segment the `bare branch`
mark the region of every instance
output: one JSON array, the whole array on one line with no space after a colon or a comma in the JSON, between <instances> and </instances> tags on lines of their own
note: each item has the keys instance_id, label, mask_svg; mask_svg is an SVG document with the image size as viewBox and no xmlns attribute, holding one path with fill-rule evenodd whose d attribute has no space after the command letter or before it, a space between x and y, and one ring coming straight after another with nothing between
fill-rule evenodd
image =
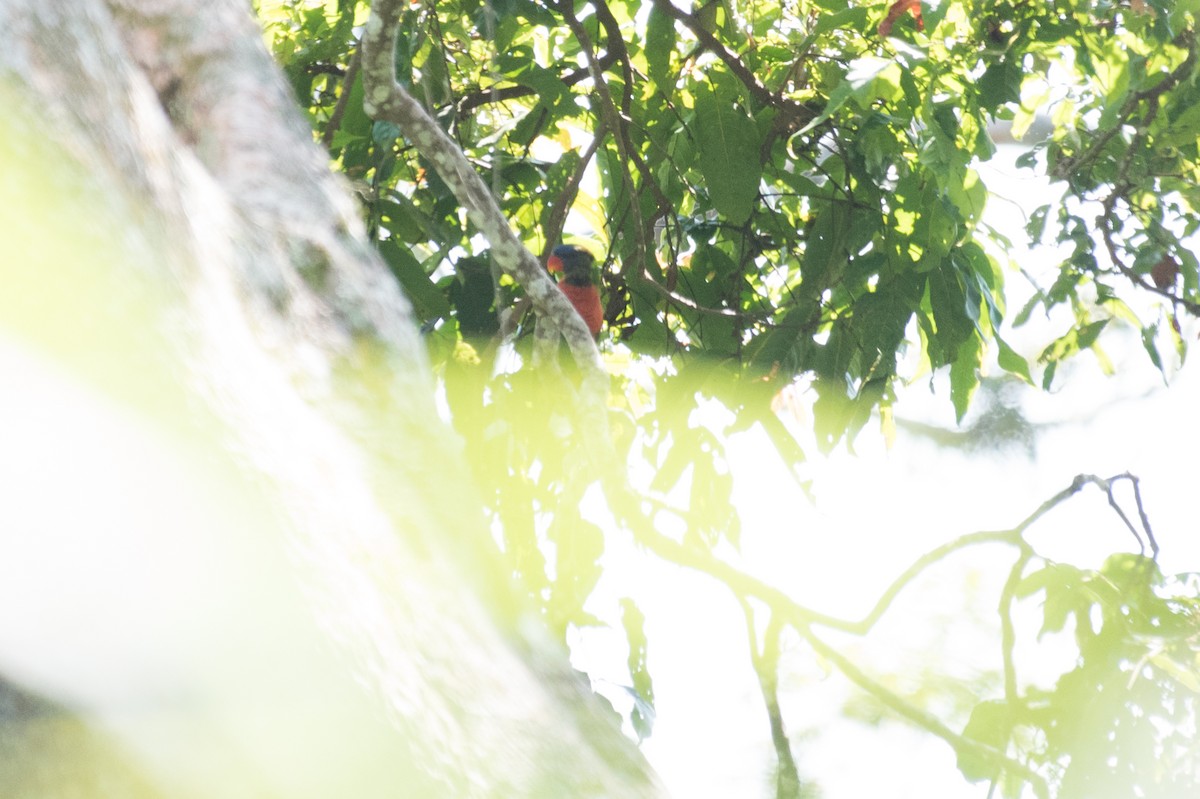
<instances>
[{"instance_id":1,"label":"bare branch","mask_svg":"<svg viewBox=\"0 0 1200 799\"><path fill-rule=\"evenodd\" d=\"M1015 600L1016 590L1026 566L1033 555L1032 550L1022 542L1021 555L1011 568L1000 597L998 609L1001 621L1001 651L1003 666L1005 700L1009 707L1015 707L1018 700L1018 688L1014 658L1016 636L1014 623L1012 617L1012 607Z\"/></svg>"},{"instance_id":2,"label":"bare branch","mask_svg":"<svg viewBox=\"0 0 1200 799\"><path fill-rule=\"evenodd\" d=\"M1044 778L1030 767L983 743L966 737L952 730L934 715L915 706L870 677L855 664L831 646L813 634L811 630L802 625L797 628L815 652L832 663L853 683L902 717L947 742L958 753L967 753L994 764L998 768L1020 776L1031 784L1040 797L1047 795L1047 786Z\"/></svg>"},{"instance_id":3,"label":"bare branch","mask_svg":"<svg viewBox=\"0 0 1200 799\"><path fill-rule=\"evenodd\" d=\"M540 318L548 321L562 334L584 375L582 404L595 412L588 414L596 429L589 432L598 458L608 447L605 404L609 382L594 341L582 319L535 258L523 245L512 229L486 185L457 145L437 124L428 113L397 81L393 54L402 5L401 0L379 0L373 6L363 39L364 106L369 116L390 121L398 125L412 143L434 166L465 209L470 220L490 244L494 261L526 290Z\"/></svg>"},{"instance_id":4,"label":"bare branch","mask_svg":"<svg viewBox=\"0 0 1200 799\"><path fill-rule=\"evenodd\" d=\"M322 143L328 150L332 145L333 139L339 129L348 106L352 88L360 70L361 64L361 46L357 46L345 73L340 94L322 135Z\"/></svg>"},{"instance_id":5,"label":"bare branch","mask_svg":"<svg viewBox=\"0 0 1200 799\"><path fill-rule=\"evenodd\" d=\"M1073 494L1088 484L1095 485L1104 492L1109 504L1138 543L1144 555L1146 545L1141 535L1145 534L1150 544L1153 557L1157 557L1159 550L1157 543L1153 536L1148 517L1143 506L1138 478L1131 473L1127 472L1105 479L1095 475L1083 474L1077 476L1069 489ZM1138 530L1124 511L1115 497L1114 488L1117 481L1128 480L1132 484L1142 529Z\"/></svg>"},{"instance_id":6,"label":"bare branch","mask_svg":"<svg viewBox=\"0 0 1200 799\"><path fill-rule=\"evenodd\" d=\"M1200 316L1200 303L1182 298L1173 293L1170 289L1157 286L1135 271L1125 263L1121 256L1115 239L1116 233L1113 226L1116 218L1116 204L1124 198L1124 193L1127 189L1117 188L1104 201L1101 214L1097 219L1105 247L1113 266L1125 277L1140 288L1161 296L1172 302L1174 305L1182 307L1195 316Z\"/></svg>"},{"instance_id":7,"label":"bare branch","mask_svg":"<svg viewBox=\"0 0 1200 799\"><path fill-rule=\"evenodd\" d=\"M745 609L748 598L766 603L773 623L786 623L796 629L817 653L834 664L852 682L904 718L948 742L958 753L967 753L994 764L998 772L1015 773L1030 783L1041 797L1048 791L1045 779L1034 770L997 749L969 739L949 728L939 718L917 707L867 675L860 667L812 632L814 625L865 636L893 603L898 594L929 567L957 551L976 544L1001 543L1019 547L1020 553L1003 588L1000 603L1006 700L1010 703L1017 701L1018 687L1012 654L1016 636L1010 613L1017 585L1034 550L1024 541L1024 534L1045 515L1091 483L1104 490L1112 506L1134 534L1139 535L1113 497L1113 483L1122 480L1132 481L1143 530L1149 536L1150 530L1135 476L1125 473L1106 479L1086 474L1078 475L1067 487L1055 494L1009 530L980 532L964 535L921 556L885 590L871 611L860 620L852 621L823 614L799 603L780 590L698 548L687 546L657 532L640 511L626 512L623 520L630 525L641 543L660 556L675 563L708 574L731 590ZM752 639L752 652L770 714L772 698L766 687L767 643L759 655ZM643 497L632 500L639 503L654 502ZM747 609L748 625L753 636L752 620ZM1152 543L1153 552L1157 554L1157 545Z\"/></svg>"},{"instance_id":8,"label":"bare branch","mask_svg":"<svg viewBox=\"0 0 1200 799\"><path fill-rule=\"evenodd\" d=\"M779 638L784 625L779 617L772 613L759 648L753 609L747 601L739 597L746 621L751 659L757 676L768 715L772 739L778 762L776 799L797 799L800 795L800 783L798 771L786 732L778 699L778 678Z\"/></svg>"},{"instance_id":9,"label":"bare branch","mask_svg":"<svg viewBox=\"0 0 1200 799\"><path fill-rule=\"evenodd\" d=\"M669 0L653 0L654 6L689 29L705 49L717 55L755 98L765 105L773 107L795 120L807 121L816 116L811 110L801 103L774 92L759 80L757 75L711 33L704 28L696 17L679 9Z\"/></svg>"},{"instance_id":10,"label":"bare branch","mask_svg":"<svg viewBox=\"0 0 1200 799\"><path fill-rule=\"evenodd\" d=\"M921 556L888 586L870 612L859 621L824 625L847 632L863 635L869 632L890 607L892 603L905 587L931 566L957 551L977 544L996 543L1017 544L1020 540L1020 533L1014 530L979 532L962 536L938 547Z\"/></svg>"},{"instance_id":11,"label":"bare branch","mask_svg":"<svg viewBox=\"0 0 1200 799\"><path fill-rule=\"evenodd\" d=\"M602 118L593 134L592 141L581 156L579 163L567 182L552 212L544 233L546 240L541 259L543 263L547 261L552 250L561 240L567 217L577 195L579 188L591 162L607 133L607 124Z\"/></svg>"},{"instance_id":12,"label":"bare branch","mask_svg":"<svg viewBox=\"0 0 1200 799\"><path fill-rule=\"evenodd\" d=\"M1152 557L1156 559L1159 552L1159 547L1153 533L1149 518L1144 508L1143 502L1140 490L1140 479L1131 473L1124 473L1123 477L1127 478L1132 484L1136 505L1143 531L1146 536L1152 552Z\"/></svg>"},{"instance_id":13,"label":"bare branch","mask_svg":"<svg viewBox=\"0 0 1200 799\"><path fill-rule=\"evenodd\" d=\"M571 0L562 0L556 5L583 49L594 78L600 115L606 126L613 133L619 154L625 163L634 165L642 176L644 184L650 187L656 198L660 214L671 214L674 208L654 180L647 166L629 138L625 120L619 112L606 83L603 79L590 37L584 27L575 15ZM649 241L643 220L637 218L634 223L637 231L636 241L638 266L642 269L653 250ZM627 169L621 168L621 177L630 198L631 205L636 208L638 192L633 180Z\"/></svg>"},{"instance_id":14,"label":"bare branch","mask_svg":"<svg viewBox=\"0 0 1200 799\"><path fill-rule=\"evenodd\" d=\"M501 102L537 94L536 90L523 84L503 87L490 87L464 96L456 105L456 110L461 114L484 105ZM589 67L583 67L565 74L561 79L564 86L571 87L589 78L592 74ZM607 52L597 60L602 72L610 68L617 60L616 53Z\"/></svg>"}]
</instances>

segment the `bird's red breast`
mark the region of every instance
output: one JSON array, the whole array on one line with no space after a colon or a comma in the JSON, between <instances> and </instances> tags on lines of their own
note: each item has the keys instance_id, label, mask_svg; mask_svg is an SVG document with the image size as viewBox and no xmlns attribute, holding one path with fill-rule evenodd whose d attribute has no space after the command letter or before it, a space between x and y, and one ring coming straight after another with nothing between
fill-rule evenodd
<instances>
[{"instance_id":1,"label":"bird's red breast","mask_svg":"<svg viewBox=\"0 0 1200 799\"><path fill-rule=\"evenodd\" d=\"M559 288L571 302L588 327L593 336L598 335L604 320L604 313L598 289L595 285L573 285L566 282L560 282Z\"/></svg>"}]
</instances>

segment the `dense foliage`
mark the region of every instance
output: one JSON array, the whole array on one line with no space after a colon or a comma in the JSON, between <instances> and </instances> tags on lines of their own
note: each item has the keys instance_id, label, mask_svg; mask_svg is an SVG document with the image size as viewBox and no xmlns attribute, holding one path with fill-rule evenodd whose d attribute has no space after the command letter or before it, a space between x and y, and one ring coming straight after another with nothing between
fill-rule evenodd
<instances>
[{"instance_id":1,"label":"dense foliage","mask_svg":"<svg viewBox=\"0 0 1200 799\"><path fill-rule=\"evenodd\" d=\"M627 507L612 510L651 550L726 581L898 713L950 742L966 779L993 781L1006 796L1176 796L1200 783L1194 745L1197 682L1196 583L1158 573L1149 523L1129 510L1124 519L1152 548L1089 572L1039 559L1024 538L1026 525L988 540L1018 549L1000 613L1019 602L1042 601L1046 634L1074 627L1079 664L1047 692L1020 682L1011 656L1017 634L1008 620L997 665L1004 687L963 718L939 719L874 682L812 632L821 626L865 634L874 623L822 618L723 564L715 552L738 545L739 526L720 437L696 418L698 404L714 399L734 414L733 430L761 425L790 464L806 457L771 409L782 388L797 385L811 393L816 443L827 449L852 438L873 418L889 431L897 386L931 372L948 371L950 401L961 421L987 368L1050 387L1062 362L1103 344L1106 328L1133 326L1159 369L1186 354L1177 314L1200 310L1200 267L1188 244L1200 223L1200 99L1195 32L1200 3L960 0L879 2L714 0L686 9L669 2L414 1L404 12L394 58L401 81L462 147L529 248L544 258L563 238L592 250L606 303L602 349L614 377L609 424L621 456L654 475L639 492L642 510L660 522L644 530ZM357 45L369 8L353 1L259 3L266 35L336 167L354 182L371 235L417 309L457 429L463 435L509 565L556 630L595 621L583 608L600 575L606 535L579 507L591 485L570 398L573 378L528 367L531 315L519 285L498 269L449 188L395 125L370 119L363 110ZM1019 138L1041 117L1050 129L1020 159L1025 168L1052 179L1058 196L1029 215L1028 237L1067 245L1058 276L1014 314L1005 304L1011 242L980 222L988 191L975 167L995 155L997 123ZM639 612L632 599L624 604L638 731L647 734L653 697ZM771 706L774 663L766 641L755 655L773 723L779 726L780 796L799 789L777 705ZM1059 331L1036 352L1019 354L1004 337L1042 310Z\"/></svg>"}]
</instances>

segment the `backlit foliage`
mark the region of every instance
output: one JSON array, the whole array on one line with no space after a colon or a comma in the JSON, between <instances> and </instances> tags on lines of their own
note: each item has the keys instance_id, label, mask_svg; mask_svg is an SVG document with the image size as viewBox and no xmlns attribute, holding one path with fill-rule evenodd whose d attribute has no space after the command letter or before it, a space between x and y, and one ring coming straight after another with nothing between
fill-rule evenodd
<instances>
[{"instance_id":1,"label":"backlit foliage","mask_svg":"<svg viewBox=\"0 0 1200 799\"><path fill-rule=\"evenodd\" d=\"M634 474L650 472L639 509L612 507L616 519L656 553L715 575L795 628L827 659L814 625L866 633L872 625L816 619L720 566L721 547L738 547L740 525L720 438L696 411L711 399L732 413L731 431L761 425L789 464L805 455L771 409L781 390L797 382L811 397L815 442L825 449L850 440L874 419L888 432L897 386L941 369L949 374L949 400L961 420L987 369L1051 387L1061 362L1102 344L1109 328L1133 326L1160 370L1186 353L1179 317L1200 310L1200 276L1190 244L1200 222L1200 104L1193 0L887 2L714 0L690 7L669 2L414 1L404 13L395 55L399 78L461 146L531 250L543 256L563 238L593 249L607 304L602 346L613 375L610 430ZM572 376L528 367L531 316L521 303L521 288L491 269L487 248L439 177L394 126L365 116L356 53L367 4L340 1L259 3L266 36L336 167L354 183L372 237L412 300L511 569L555 630L596 621L583 607L600 577L606 534L581 509L593 482L570 400ZM1194 580L1164 577L1150 557L1116 555L1102 571L1087 573L1040 560L1023 539L1024 526L996 539L1019 551L1001 611L1041 596L1047 634L1073 620L1079 663L1050 690L1024 685L1010 659L1017 632L1008 630L997 662L1006 686L963 718L939 720L897 696L878 695L886 705L954 745L965 778L992 781L1005 796L1178 796L1196 788L1197 607ZM1005 282L1024 278L1006 256L1012 244L980 221L989 194L977 166L995 155L997 130L1026 140L1024 167L1053 181L1053 196L1029 216L1028 237L1066 245L1059 274L1016 311L1007 307ZM1004 338L1038 312L1060 321L1057 334L1026 358ZM644 708L653 702L640 620L628 625L632 679ZM779 741L780 796L790 791L786 749Z\"/></svg>"}]
</instances>

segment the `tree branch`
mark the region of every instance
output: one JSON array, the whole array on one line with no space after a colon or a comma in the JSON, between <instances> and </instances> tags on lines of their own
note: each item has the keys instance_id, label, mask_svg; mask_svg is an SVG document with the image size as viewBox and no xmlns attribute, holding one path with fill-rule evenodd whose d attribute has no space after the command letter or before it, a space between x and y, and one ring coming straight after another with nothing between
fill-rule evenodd
<instances>
[{"instance_id":1,"label":"tree branch","mask_svg":"<svg viewBox=\"0 0 1200 799\"><path fill-rule=\"evenodd\" d=\"M998 768L1020 776L1032 784L1038 796L1046 796L1048 792L1046 782L1043 776L1025 764L1011 758L1000 750L964 736L951 729L934 715L915 706L873 679L837 650L813 634L807 626L801 625L796 628L817 654L831 662L853 683L902 717L945 741L958 753L967 753L993 764Z\"/></svg>"},{"instance_id":2,"label":"tree branch","mask_svg":"<svg viewBox=\"0 0 1200 799\"><path fill-rule=\"evenodd\" d=\"M782 620L772 613L760 648L758 644L753 609L745 599L738 597L745 616L751 658L759 683L768 715L772 739L778 763L776 799L797 799L801 796L799 774L787 735L778 699L778 678L779 638L783 628Z\"/></svg>"},{"instance_id":3,"label":"tree branch","mask_svg":"<svg viewBox=\"0 0 1200 799\"><path fill-rule=\"evenodd\" d=\"M470 220L490 244L494 261L526 290L540 318L547 320L562 334L584 377L582 403L593 411L589 416L596 428L590 431L597 458L608 448L605 405L609 382L594 341L582 319L535 258L516 236L488 188L457 145L437 124L424 109L397 81L393 54L402 5L401 0L376 0L363 39L364 106L369 116L397 124L416 148L431 162L465 209Z\"/></svg>"},{"instance_id":4,"label":"tree branch","mask_svg":"<svg viewBox=\"0 0 1200 799\"><path fill-rule=\"evenodd\" d=\"M538 94L536 89L519 84L500 88L491 87L466 95L457 102L456 109L460 114L485 105ZM592 73L590 67L582 67L566 74L561 79L564 86L571 87L590 77ZM617 60L616 53L608 52L598 59L598 64L602 72L608 70Z\"/></svg>"},{"instance_id":5,"label":"tree branch","mask_svg":"<svg viewBox=\"0 0 1200 799\"><path fill-rule=\"evenodd\" d=\"M342 83L342 90L324 130L321 140L326 149L331 148L333 139L339 129L348 106L352 88L360 70L361 62L361 44L356 49L345 72L345 76Z\"/></svg>"},{"instance_id":6,"label":"tree branch","mask_svg":"<svg viewBox=\"0 0 1200 799\"><path fill-rule=\"evenodd\" d=\"M567 217L577 195L579 187L595 154L607 133L607 123L602 119L597 126L591 142L580 157L579 163L567 182L552 212L544 231L546 240L541 259L543 263L547 261L553 249L561 240Z\"/></svg>"},{"instance_id":7,"label":"tree branch","mask_svg":"<svg viewBox=\"0 0 1200 799\"><path fill-rule=\"evenodd\" d=\"M1020 556L1010 569L1009 574L1001 592L998 609L1001 621L1001 651L1003 667L1005 701L1009 708L1015 707L1019 698L1014 655L1016 635L1012 614L1012 607L1015 600L1016 589L1023 575L1025 567L1033 556L1032 550L1022 541Z\"/></svg>"},{"instance_id":8,"label":"tree branch","mask_svg":"<svg viewBox=\"0 0 1200 799\"><path fill-rule=\"evenodd\" d=\"M589 0L595 11L596 17L605 31L608 49L615 55L622 68L623 85L622 90L622 100L620 106L621 114L624 119L630 119L634 77L627 48L618 22L612 13L605 0Z\"/></svg>"},{"instance_id":9,"label":"tree branch","mask_svg":"<svg viewBox=\"0 0 1200 799\"><path fill-rule=\"evenodd\" d=\"M756 314L729 308L716 308L705 306L666 287L661 284L643 268L639 276L643 281L660 295L672 303L702 315L711 316L717 316L734 319L749 319L760 320L764 318L764 314Z\"/></svg>"},{"instance_id":10,"label":"tree branch","mask_svg":"<svg viewBox=\"0 0 1200 799\"><path fill-rule=\"evenodd\" d=\"M1021 554L1009 574L1001 598L1006 696L1011 703L1017 695L1015 668L1010 657L1016 636L1007 613L1023 569L1033 552L1022 536L1045 515L1091 483L1103 489L1118 515L1137 536L1126 514L1119 508L1112 493L1114 481L1132 480L1139 513L1146 533L1150 530L1135 477L1128 472L1105 479L1086 474L1078 475L1067 487L1050 497L1010 530L977 532L960 537L921 556L884 591L870 613L854 622L824 614L799 603L780 590L728 564L704 550L683 544L657 532L636 507L620 506L622 521L633 529L639 543L671 562L708 574L733 592L743 606L750 598L766 603L774 621L786 622L800 633L818 654L830 661L852 682L904 718L948 742L957 752L972 754L1030 782L1039 795L1046 796L1047 786L1044 778L1028 766L1007 756L1004 752L958 734L932 714L918 708L867 675L864 671L813 632L814 625L858 635L867 634L906 586L929 567L954 552L975 544L1002 543L1018 546ZM631 498L633 502L647 503L647 498Z\"/></svg>"},{"instance_id":11,"label":"tree branch","mask_svg":"<svg viewBox=\"0 0 1200 799\"><path fill-rule=\"evenodd\" d=\"M594 78L600 114L607 128L613 132L619 154L626 164L632 163L642 176L644 184L649 186L655 195L660 213L669 214L673 212L673 207L657 185L647 166L629 138L625 120L618 111L608 87L602 76L589 35L574 13L572 0L561 0L556 5L583 49ZM646 226L639 213L635 220L638 269L643 269L653 250L646 232ZM622 167L621 176L633 208L639 208L637 188L626 167Z\"/></svg>"},{"instance_id":12,"label":"tree branch","mask_svg":"<svg viewBox=\"0 0 1200 799\"><path fill-rule=\"evenodd\" d=\"M1115 239L1116 233L1113 226L1116 215L1116 204L1124 198L1125 189L1117 188L1102 203L1102 212L1098 219L1102 239L1113 266L1126 278L1140 288L1163 297L1176 306L1182 307L1195 316L1200 317L1200 302L1189 300L1178 296L1168 288L1162 288L1147 280L1144 275L1139 274L1122 259Z\"/></svg>"},{"instance_id":13,"label":"tree branch","mask_svg":"<svg viewBox=\"0 0 1200 799\"><path fill-rule=\"evenodd\" d=\"M792 119L807 122L816 116L811 110L801 103L774 92L761 82L754 72L711 33L704 28L696 17L679 9L669 0L653 0L654 6L664 13L682 24L695 36L703 48L717 55L743 84L754 98L766 106L774 107Z\"/></svg>"},{"instance_id":14,"label":"tree branch","mask_svg":"<svg viewBox=\"0 0 1200 799\"><path fill-rule=\"evenodd\" d=\"M1109 129L1093 139L1088 148L1079 157L1063 159L1056 165L1050 176L1054 179L1066 179L1072 174L1091 166L1099 157L1104 148L1119 131L1129 123L1129 119L1143 101L1152 101L1153 113L1157 113L1158 99L1185 78L1195 65L1197 56L1195 37L1194 31L1188 31L1178 37L1175 43L1188 51L1185 60L1154 86L1135 92L1126 99L1118 114L1118 120ZM1135 154L1135 148L1129 147L1126 159Z\"/></svg>"}]
</instances>

